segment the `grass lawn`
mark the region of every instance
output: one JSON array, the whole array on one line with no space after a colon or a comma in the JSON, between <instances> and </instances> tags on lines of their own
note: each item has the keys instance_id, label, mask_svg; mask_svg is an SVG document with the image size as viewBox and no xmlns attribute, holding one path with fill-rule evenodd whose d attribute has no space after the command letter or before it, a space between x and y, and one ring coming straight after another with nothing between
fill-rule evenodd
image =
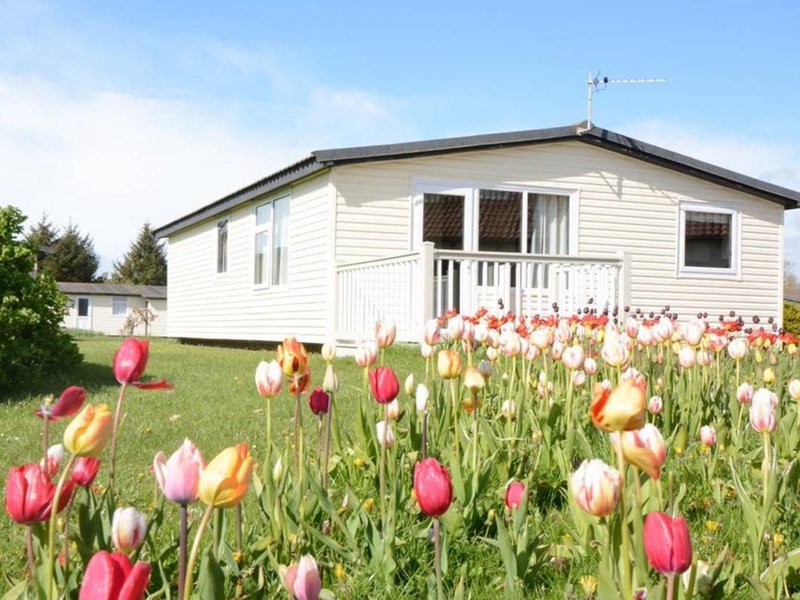
<instances>
[{"instance_id":1,"label":"grass lawn","mask_svg":"<svg viewBox=\"0 0 800 600\"><path fill-rule=\"evenodd\" d=\"M201 450L208 461L224 448L244 441L250 444L251 452L258 462L266 435L266 401L257 394L253 374L259 361L274 359L274 349L261 351L180 344L172 340L152 339L150 349L150 358L145 376L167 379L176 385L173 391L142 391L132 388L127 393L123 410L126 415L118 443L117 487L124 502L145 510L152 502L155 482L149 471L154 455L161 449L169 456L188 436ZM120 389L112 372L113 355L123 338L92 336L77 340L85 361L71 373L55 373L35 389L22 391L0 402L0 457L4 482L9 467L38 460L42 451L41 421L33 415L44 394L58 394L69 385L80 385L88 391L87 403L106 403L113 409ZM8 573L18 577L24 568L23 530L4 515L0 522L0 582ZM361 393L362 372L352 358L338 358L336 364L340 385L336 406L343 425L353 422L356 394ZM273 425L276 444L283 445L278 433L290 434L293 402L285 388L280 397L273 401ZM390 351L398 376L404 377L412 364L422 368L423 363L410 348L394 347ZM321 384L325 366L318 353L310 357L313 388ZM59 443L69 418L51 425L51 443ZM307 439L315 441L317 424L306 411ZM249 495L245 502L246 516L259 517L254 499ZM104 466L97 478L100 483L107 482L108 470Z\"/></svg>"}]
</instances>

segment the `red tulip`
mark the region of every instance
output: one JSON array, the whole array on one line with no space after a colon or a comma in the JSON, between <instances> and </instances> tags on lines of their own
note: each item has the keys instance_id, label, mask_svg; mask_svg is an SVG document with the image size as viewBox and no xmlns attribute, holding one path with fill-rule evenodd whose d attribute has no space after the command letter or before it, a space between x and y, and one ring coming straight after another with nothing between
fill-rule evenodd
<instances>
[{"instance_id":1,"label":"red tulip","mask_svg":"<svg viewBox=\"0 0 800 600\"><path fill-rule=\"evenodd\" d=\"M71 386L64 390L58 400L51 406L47 406L43 405L35 414L40 418L46 418L52 421L58 420L59 418L72 416L77 413L80 409L86 397L86 391L83 387Z\"/></svg>"},{"instance_id":2,"label":"red tulip","mask_svg":"<svg viewBox=\"0 0 800 600\"><path fill-rule=\"evenodd\" d=\"M310 385L310 381L311 375L310 368L306 368L304 372L295 376L290 382L289 391L292 396L301 395L307 391Z\"/></svg>"},{"instance_id":3,"label":"red tulip","mask_svg":"<svg viewBox=\"0 0 800 600\"><path fill-rule=\"evenodd\" d=\"M430 457L416 463L414 473L414 490L416 498L422 512L431 517L439 517L447 511L452 500L452 486L449 471L434 458Z\"/></svg>"},{"instance_id":4,"label":"red tulip","mask_svg":"<svg viewBox=\"0 0 800 600\"><path fill-rule=\"evenodd\" d=\"M505 503L508 509L511 510L515 509L520 504L526 493L526 486L521 481L513 481L507 486L505 497Z\"/></svg>"},{"instance_id":5,"label":"red tulip","mask_svg":"<svg viewBox=\"0 0 800 600\"><path fill-rule=\"evenodd\" d=\"M388 404L399 394L399 382L393 370L389 367L379 367L369 373L369 382L374 397L377 402L381 404Z\"/></svg>"},{"instance_id":6,"label":"red tulip","mask_svg":"<svg viewBox=\"0 0 800 600\"><path fill-rule=\"evenodd\" d=\"M27 464L9 469L6 485L6 511L13 520L21 524L29 524L47 521L50 517L56 487L39 464ZM57 513L64 509L71 497L74 486L74 482L68 481L64 487L59 500Z\"/></svg>"},{"instance_id":7,"label":"red tulip","mask_svg":"<svg viewBox=\"0 0 800 600\"><path fill-rule=\"evenodd\" d=\"M320 416L328 413L330 401L329 395L323 391L321 387L317 387L309 396L309 405L312 412L316 415Z\"/></svg>"},{"instance_id":8,"label":"red tulip","mask_svg":"<svg viewBox=\"0 0 800 600\"><path fill-rule=\"evenodd\" d=\"M92 484L99 470L101 463L98 459L87 456L82 456L75 459L70 479L77 485L87 488Z\"/></svg>"},{"instance_id":9,"label":"red tulip","mask_svg":"<svg viewBox=\"0 0 800 600\"><path fill-rule=\"evenodd\" d=\"M666 514L656 511L648 514L645 520L643 533L645 553L652 568L662 574L684 573L692 564L692 547L687 524L683 517L672 518Z\"/></svg>"},{"instance_id":10,"label":"red tulip","mask_svg":"<svg viewBox=\"0 0 800 600\"><path fill-rule=\"evenodd\" d=\"M139 561L134 567L127 556L118 552L110 553L104 550L96 553L89 562L86 569L80 591L79 600L141 600L144 596L149 580L151 568L149 564Z\"/></svg>"},{"instance_id":11,"label":"red tulip","mask_svg":"<svg viewBox=\"0 0 800 600\"><path fill-rule=\"evenodd\" d=\"M139 340L135 338L129 338L124 341L115 354L113 362L114 375L120 384L130 384L142 389L164 389L174 387L169 382L162 380L143 382L138 381L145 371L149 356L149 342Z\"/></svg>"}]
</instances>

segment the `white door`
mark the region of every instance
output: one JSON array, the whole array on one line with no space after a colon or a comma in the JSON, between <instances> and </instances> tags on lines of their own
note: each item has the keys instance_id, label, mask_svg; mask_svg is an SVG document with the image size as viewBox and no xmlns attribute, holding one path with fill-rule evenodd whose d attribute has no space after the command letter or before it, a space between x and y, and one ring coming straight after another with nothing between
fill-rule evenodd
<instances>
[{"instance_id":1,"label":"white door","mask_svg":"<svg viewBox=\"0 0 800 600\"><path fill-rule=\"evenodd\" d=\"M76 322L76 329L89 330L91 329L91 302L89 297L80 297L77 299Z\"/></svg>"}]
</instances>

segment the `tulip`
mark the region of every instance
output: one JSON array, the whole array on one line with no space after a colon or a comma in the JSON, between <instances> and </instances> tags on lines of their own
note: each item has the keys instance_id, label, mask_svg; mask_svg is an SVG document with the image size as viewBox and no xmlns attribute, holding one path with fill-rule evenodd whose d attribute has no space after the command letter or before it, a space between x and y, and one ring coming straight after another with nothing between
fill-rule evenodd
<instances>
[{"instance_id":1,"label":"tulip","mask_svg":"<svg viewBox=\"0 0 800 600\"><path fill-rule=\"evenodd\" d=\"M291 377L295 377L301 375L306 371L308 364L308 357L306 349L302 343L298 342L296 338L292 336L285 339L277 350L277 360L286 376Z\"/></svg>"},{"instance_id":2,"label":"tulip","mask_svg":"<svg viewBox=\"0 0 800 600\"><path fill-rule=\"evenodd\" d=\"M429 389L423 384L421 383L417 385L415 396L415 400L416 408L418 412L422 413L426 412L428 399L429 399Z\"/></svg>"},{"instance_id":3,"label":"tulip","mask_svg":"<svg viewBox=\"0 0 800 600\"><path fill-rule=\"evenodd\" d=\"M476 367L470 366L464 371L463 378L463 385L474 395L478 393L484 386L484 381L483 377Z\"/></svg>"},{"instance_id":4,"label":"tulip","mask_svg":"<svg viewBox=\"0 0 800 600\"><path fill-rule=\"evenodd\" d=\"M75 386L71 386L64 390L58 400L52 405L43 405L35 414L39 417L54 421L64 417L70 417L77 413L84 401L86 396L86 390L81 387Z\"/></svg>"},{"instance_id":5,"label":"tulip","mask_svg":"<svg viewBox=\"0 0 800 600\"><path fill-rule=\"evenodd\" d=\"M112 433L112 415L107 405L103 404L96 406L88 404L83 409L69 424L64 433L64 445L71 454L78 456L86 456L98 458L110 440Z\"/></svg>"},{"instance_id":6,"label":"tulip","mask_svg":"<svg viewBox=\"0 0 800 600\"><path fill-rule=\"evenodd\" d=\"M516 415L516 405L514 401L507 398L502 404L501 409L501 413L506 420L513 420Z\"/></svg>"},{"instance_id":7,"label":"tulip","mask_svg":"<svg viewBox=\"0 0 800 600\"><path fill-rule=\"evenodd\" d=\"M415 465L413 486L416 499L421 511L429 517L437 518L447 511L452 501L452 486L449 471L434 458L430 457L419 462Z\"/></svg>"},{"instance_id":8,"label":"tulip","mask_svg":"<svg viewBox=\"0 0 800 600\"><path fill-rule=\"evenodd\" d=\"M464 329L464 321L462 315L456 315L448 320L447 327L447 334L449 339L454 340L460 339L463 335Z\"/></svg>"},{"instance_id":9,"label":"tulip","mask_svg":"<svg viewBox=\"0 0 800 600\"><path fill-rule=\"evenodd\" d=\"M412 397L414 396L415 387L415 383L414 374L410 373L406 378L404 382L404 390L407 396Z\"/></svg>"},{"instance_id":10,"label":"tulip","mask_svg":"<svg viewBox=\"0 0 800 600\"><path fill-rule=\"evenodd\" d=\"M201 453L190 440L185 439L181 447L177 450L167 459L163 452L159 452L155 455L153 466L156 480L164 495L173 502L184 505L194 503L198 498L198 488L201 475L206 465Z\"/></svg>"},{"instance_id":11,"label":"tulip","mask_svg":"<svg viewBox=\"0 0 800 600\"><path fill-rule=\"evenodd\" d=\"M638 321L634 317L629 317L626 322L625 327L625 332L629 338L636 339L639 331L640 326Z\"/></svg>"},{"instance_id":12,"label":"tulip","mask_svg":"<svg viewBox=\"0 0 800 600\"><path fill-rule=\"evenodd\" d=\"M554 337L553 330L549 327L539 327L533 331L529 339L530 343L537 347L539 350L543 350L549 347L553 343Z\"/></svg>"},{"instance_id":13,"label":"tulip","mask_svg":"<svg viewBox=\"0 0 800 600\"><path fill-rule=\"evenodd\" d=\"M608 431L634 430L641 429L645 422L645 395L646 383L643 378L637 382L630 380L624 382L612 391L606 382L595 384L594 397L590 409L590 414L595 425Z\"/></svg>"},{"instance_id":14,"label":"tulip","mask_svg":"<svg viewBox=\"0 0 800 600\"><path fill-rule=\"evenodd\" d=\"M700 438L701 442L705 447L709 448L713 447L716 443L717 439L716 432L714 428L708 425L704 425L700 431Z\"/></svg>"},{"instance_id":15,"label":"tulip","mask_svg":"<svg viewBox=\"0 0 800 600\"><path fill-rule=\"evenodd\" d=\"M641 326L638 331L636 338L637 342L643 346L648 347L653 346L656 342L655 335L650 327L645 326Z\"/></svg>"},{"instance_id":16,"label":"tulip","mask_svg":"<svg viewBox=\"0 0 800 600\"><path fill-rule=\"evenodd\" d=\"M586 512L597 517L603 517L612 513L616 507L619 501L622 482L619 472L598 459L584 461L574 473L571 480L572 495L578 505Z\"/></svg>"},{"instance_id":17,"label":"tulip","mask_svg":"<svg viewBox=\"0 0 800 600\"><path fill-rule=\"evenodd\" d=\"M692 346L698 346L700 343L705 332L705 323L701 321L698 320L692 321L686 324L683 329L683 336L686 342Z\"/></svg>"},{"instance_id":18,"label":"tulip","mask_svg":"<svg viewBox=\"0 0 800 600\"><path fill-rule=\"evenodd\" d=\"M454 350L443 350L439 352L437 359L437 366L439 374L442 379L448 380L453 379L461 373L462 368L461 357L460 353Z\"/></svg>"},{"instance_id":19,"label":"tulip","mask_svg":"<svg viewBox=\"0 0 800 600\"><path fill-rule=\"evenodd\" d=\"M117 508L114 512L112 520L112 542L117 550L127 555L131 554L134 551L144 542L147 528L146 516L132 507L125 508Z\"/></svg>"},{"instance_id":20,"label":"tulip","mask_svg":"<svg viewBox=\"0 0 800 600\"><path fill-rule=\"evenodd\" d=\"M737 401L741 404L749 404L752 400L754 394L754 390L752 386L748 383L744 381L737 389Z\"/></svg>"},{"instance_id":21,"label":"tulip","mask_svg":"<svg viewBox=\"0 0 800 600\"><path fill-rule=\"evenodd\" d=\"M491 362L495 362L499 357L498 351L497 349L492 347L488 347L486 350L486 355L487 359Z\"/></svg>"},{"instance_id":22,"label":"tulip","mask_svg":"<svg viewBox=\"0 0 800 600\"><path fill-rule=\"evenodd\" d=\"M82 487L87 488L92 484L99 470L101 463L98 459L90 457L79 457L74 462L73 468L70 477L74 484Z\"/></svg>"},{"instance_id":23,"label":"tulip","mask_svg":"<svg viewBox=\"0 0 800 600\"><path fill-rule=\"evenodd\" d=\"M615 367L619 367L625 364L628 359L628 350L618 334L612 329L607 335L601 351L601 355L604 361L610 366Z\"/></svg>"},{"instance_id":24,"label":"tulip","mask_svg":"<svg viewBox=\"0 0 800 600\"><path fill-rule=\"evenodd\" d=\"M315 415L319 416L327 414L330 406L330 397L321 387L317 387L309 396L308 400L310 409Z\"/></svg>"},{"instance_id":25,"label":"tulip","mask_svg":"<svg viewBox=\"0 0 800 600\"><path fill-rule=\"evenodd\" d=\"M556 339L560 341L565 344L569 343L572 338L572 329L568 318L561 318L558 323L556 328L555 335Z\"/></svg>"},{"instance_id":26,"label":"tulip","mask_svg":"<svg viewBox=\"0 0 800 600\"><path fill-rule=\"evenodd\" d=\"M37 464L27 464L9 469L6 484L6 492L5 503L6 511L11 519L18 523L27 525L46 521L50 518L56 487L52 482L41 465ZM70 500L74 484L68 481L59 498L57 513L62 511Z\"/></svg>"},{"instance_id":27,"label":"tulip","mask_svg":"<svg viewBox=\"0 0 800 600\"><path fill-rule=\"evenodd\" d=\"M110 553L102 549L93 556L86 567L79 595L79 600L140 600L144 597L149 580L151 569L149 564L142 562L132 565L128 557L118 552Z\"/></svg>"},{"instance_id":28,"label":"tulip","mask_svg":"<svg viewBox=\"0 0 800 600\"><path fill-rule=\"evenodd\" d=\"M391 448L394 444L394 436L391 424L384 420L382 420L376 423L376 432L379 445L383 448Z\"/></svg>"},{"instance_id":29,"label":"tulip","mask_svg":"<svg viewBox=\"0 0 800 600\"><path fill-rule=\"evenodd\" d=\"M203 471L200 477L198 492L199 497L205 504L219 508L228 508L239 504L247 491L253 466L253 460L249 453L248 446L245 442L225 449L212 460Z\"/></svg>"},{"instance_id":30,"label":"tulip","mask_svg":"<svg viewBox=\"0 0 800 600\"><path fill-rule=\"evenodd\" d=\"M338 390L339 385L338 378L335 373L333 369L332 364L327 365L322 387L323 391L329 394L335 394Z\"/></svg>"},{"instance_id":31,"label":"tulip","mask_svg":"<svg viewBox=\"0 0 800 600\"><path fill-rule=\"evenodd\" d=\"M777 395L773 392L765 388L761 388L754 393L752 398L752 402L767 403L772 407L777 407L779 400Z\"/></svg>"},{"instance_id":32,"label":"tulip","mask_svg":"<svg viewBox=\"0 0 800 600\"><path fill-rule=\"evenodd\" d=\"M653 333L658 341L665 341L670 339L674 332L674 324L669 318L662 316L653 328Z\"/></svg>"},{"instance_id":33,"label":"tulip","mask_svg":"<svg viewBox=\"0 0 800 600\"><path fill-rule=\"evenodd\" d=\"M800 379L792 379L788 384L788 390L791 397L795 400L800 401Z\"/></svg>"},{"instance_id":34,"label":"tulip","mask_svg":"<svg viewBox=\"0 0 800 600\"><path fill-rule=\"evenodd\" d=\"M710 351L699 349L696 353L696 363L702 367L707 367L711 365L713 360L713 355Z\"/></svg>"},{"instance_id":35,"label":"tulip","mask_svg":"<svg viewBox=\"0 0 800 600\"><path fill-rule=\"evenodd\" d=\"M514 357L522 353L523 354L522 341L519 335L513 331L511 331L502 333L499 340L499 349L505 356Z\"/></svg>"},{"instance_id":36,"label":"tulip","mask_svg":"<svg viewBox=\"0 0 800 600\"><path fill-rule=\"evenodd\" d=\"M386 405L386 416L391 420L395 420L399 417L400 411L400 407L397 397L394 400Z\"/></svg>"},{"instance_id":37,"label":"tulip","mask_svg":"<svg viewBox=\"0 0 800 600\"><path fill-rule=\"evenodd\" d=\"M661 468L666 458L666 447L662 435L654 425L648 423L642 428L636 431L612 432L610 436L611 444L615 448L620 444L625 461L644 471L653 479L659 479Z\"/></svg>"},{"instance_id":38,"label":"tulip","mask_svg":"<svg viewBox=\"0 0 800 600\"><path fill-rule=\"evenodd\" d=\"M754 394L749 413L751 426L756 432L763 433L770 433L774 431L777 425L777 419L775 409L777 402L773 403L772 398L768 390L763 388ZM767 392L767 394L761 394L762 391Z\"/></svg>"},{"instance_id":39,"label":"tulip","mask_svg":"<svg viewBox=\"0 0 800 600\"><path fill-rule=\"evenodd\" d=\"M435 319L429 319L425 324L423 330L423 339L424 343L430 346L434 346L438 343L440 334L438 321Z\"/></svg>"},{"instance_id":40,"label":"tulip","mask_svg":"<svg viewBox=\"0 0 800 600\"><path fill-rule=\"evenodd\" d=\"M472 342L475 338L476 335L475 330L475 325L470 321L464 321L464 330L462 335L462 339L466 342Z\"/></svg>"},{"instance_id":41,"label":"tulip","mask_svg":"<svg viewBox=\"0 0 800 600\"><path fill-rule=\"evenodd\" d=\"M279 457L272 469L272 477L273 481L276 486L280 483L283 473L283 468L282 457Z\"/></svg>"},{"instance_id":42,"label":"tulip","mask_svg":"<svg viewBox=\"0 0 800 600\"><path fill-rule=\"evenodd\" d=\"M586 373L582 370L577 370L572 373L571 378L573 386L580 387L585 384L587 378Z\"/></svg>"},{"instance_id":43,"label":"tulip","mask_svg":"<svg viewBox=\"0 0 800 600\"><path fill-rule=\"evenodd\" d=\"M374 397L377 402L381 404L387 404L396 398L399 392L399 382L393 370L389 367L379 367L369 373L369 383Z\"/></svg>"},{"instance_id":44,"label":"tulip","mask_svg":"<svg viewBox=\"0 0 800 600\"><path fill-rule=\"evenodd\" d=\"M289 386L289 393L293 396L300 396L306 392L310 386L311 376L311 370L307 368L302 374L299 374L292 379Z\"/></svg>"},{"instance_id":45,"label":"tulip","mask_svg":"<svg viewBox=\"0 0 800 600\"><path fill-rule=\"evenodd\" d=\"M747 353L748 349L747 342L746 338L739 337L733 340L728 344L728 352L732 359L737 360L737 361L743 358Z\"/></svg>"},{"instance_id":46,"label":"tulip","mask_svg":"<svg viewBox=\"0 0 800 600\"><path fill-rule=\"evenodd\" d=\"M681 367L685 369L691 368L695 366L696 358L695 350L688 346L681 348L678 357L678 361Z\"/></svg>"},{"instance_id":47,"label":"tulip","mask_svg":"<svg viewBox=\"0 0 800 600\"><path fill-rule=\"evenodd\" d=\"M555 362L562 359L563 352L566 350L566 346L559 340L555 340L551 348L551 356ZM527 348L523 348L523 351L528 349ZM525 340L523 339L520 341L524 342Z\"/></svg>"},{"instance_id":48,"label":"tulip","mask_svg":"<svg viewBox=\"0 0 800 600\"><path fill-rule=\"evenodd\" d=\"M595 359L591 358L586 358L584 361L584 370L588 376L592 376L596 374L598 367Z\"/></svg>"},{"instance_id":49,"label":"tulip","mask_svg":"<svg viewBox=\"0 0 800 600\"><path fill-rule=\"evenodd\" d=\"M428 344L423 342L420 346L420 352L422 357L427 360L430 359L433 354L433 347Z\"/></svg>"},{"instance_id":50,"label":"tulip","mask_svg":"<svg viewBox=\"0 0 800 600\"><path fill-rule=\"evenodd\" d=\"M510 510L515 509L522 501L526 493L526 486L521 481L513 481L506 487L505 500L506 507Z\"/></svg>"},{"instance_id":51,"label":"tulip","mask_svg":"<svg viewBox=\"0 0 800 600\"><path fill-rule=\"evenodd\" d=\"M764 384L769 385L773 384L776 379L776 375L774 370L772 367L768 367L763 370L762 377Z\"/></svg>"},{"instance_id":52,"label":"tulip","mask_svg":"<svg viewBox=\"0 0 800 600\"><path fill-rule=\"evenodd\" d=\"M355 360L358 366L364 368L368 367L375 363L377 359L377 348L374 342L365 342L356 349L355 356Z\"/></svg>"},{"instance_id":53,"label":"tulip","mask_svg":"<svg viewBox=\"0 0 800 600\"><path fill-rule=\"evenodd\" d=\"M394 322L382 323L379 320L376 324L376 343L379 348L384 349L389 347L394 343L396 336L396 325Z\"/></svg>"},{"instance_id":54,"label":"tulip","mask_svg":"<svg viewBox=\"0 0 800 600\"><path fill-rule=\"evenodd\" d=\"M336 345L332 343L327 343L322 345L321 351L321 355L323 359L326 363L331 363L335 359L337 351Z\"/></svg>"},{"instance_id":55,"label":"tulip","mask_svg":"<svg viewBox=\"0 0 800 600\"><path fill-rule=\"evenodd\" d=\"M144 372L149 358L149 342L145 341L141 341L135 338L128 338L122 344L116 352L113 361L114 375L120 384L131 384L139 380L141 376Z\"/></svg>"},{"instance_id":56,"label":"tulip","mask_svg":"<svg viewBox=\"0 0 800 600\"><path fill-rule=\"evenodd\" d=\"M299 564L290 566L286 571L284 580L284 584L291 595L297 600L318 600L322 587L321 579L316 561L311 555L305 555L300 559Z\"/></svg>"},{"instance_id":57,"label":"tulip","mask_svg":"<svg viewBox=\"0 0 800 600\"><path fill-rule=\"evenodd\" d=\"M47 457L39 462L46 475L51 478L55 476L58 472L60 470L64 455L64 446L61 444L57 444L49 447L47 451Z\"/></svg>"},{"instance_id":58,"label":"tulip","mask_svg":"<svg viewBox=\"0 0 800 600\"><path fill-rule=\"evenodd\" d=\"M488 380L492 376L494 369L493 364L489 361L484 359L479 362L478 366L478 370L485 380Z\"/></svg>"},{"instance_id":59,"label":"tulip","mask_svg":"<svg viewBox=\"0 0 800 600\"><path fill-rule=\"evenodd\" d=\"M653 415L658 414L662 411L663 407L663 399L659 396L652 396L648 402L647 408L649 413Z\"/></svg>"},{"instance_id":60,"label":"tulip","mask_svg":"<svg viewBox=\"0 0 800 600\"><path fill-rule=\"evenodd\" d=\"M255 381L257 390L260 395L265 398L272 398L279 395L283 381L283 371L278 361L274 360L270 362L261 361L257 367L255 374Z\"/></svg>"},{"instance_id":61,"label":"tulip","mask_svg":"<svg viewBox=\"0 0 800 600\"><path fill-rule=\"evenodd\" d=\"M665 575L671 575L682 573L691 566L692 558L692 547L687 524L683 517L672 518L664 513L655 511L648 514L645 520L643 532L645 553L650 564L654 570Z\"/></svg>"},{"instance_id":62,"label":"tulip","mask_svg":"<svg viewBox=\"0 0 800 600\"><path fill-rule=\"evenodd\" d=\"M573 371L578 369L583 365L585 358L585 354L582 346L572 346L563 351L561 356L561 360L568 369Z\"/></svg>"}]
</instances>

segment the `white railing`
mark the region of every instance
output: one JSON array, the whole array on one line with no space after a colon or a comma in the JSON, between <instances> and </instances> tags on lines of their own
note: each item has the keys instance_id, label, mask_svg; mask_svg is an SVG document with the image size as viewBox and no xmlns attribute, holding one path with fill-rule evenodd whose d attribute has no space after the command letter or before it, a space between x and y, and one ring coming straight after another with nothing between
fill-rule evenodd
<instances>
[{"instance_id":1,"label":"white railing","mask_svg":"<svg viewBox=\"0 0 800 600\"><path fill-rule=\"evenodd\" d=\"M418 341L424 320L453 309L465 314L472 314L482 307L499 314L551 315L556 305L560 314L572 314L585 306L591 298L593 307L604 308L628 304L629 260L624 253L614 256L585 256L535 255L516 253L469 252L437 249L427 242L419 252L337 266L337 339L356 341L372 337L376 320L393 320L398 326L398 339L402 341Z\"/></svg>"}]
</instances>

